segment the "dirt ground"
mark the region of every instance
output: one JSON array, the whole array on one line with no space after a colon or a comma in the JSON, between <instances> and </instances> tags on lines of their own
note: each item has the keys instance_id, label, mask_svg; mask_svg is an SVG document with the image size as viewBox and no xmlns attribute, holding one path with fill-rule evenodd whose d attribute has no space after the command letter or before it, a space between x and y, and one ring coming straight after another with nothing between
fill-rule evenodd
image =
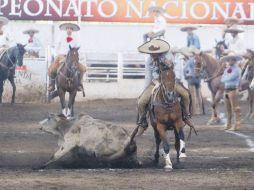
<instances>
[{"instance_id":1,"label":"dirt ground","mask_svg":"<svg viewBox=\"0 0 254 190\"><path fill-rule=\"evenodd\" d=\"M186 142L188 157L181 161L181 165L175 165L174 171L168 172L163 169L163 159L160 160L160 166L156 168L153 164L153 157L155 146L152 128L150 126L143 136L137 139L138 153L138 158L144 165L140 168L124 169L118 168L84 169L59 166L43 170L34 170L33 168L39 166L48 161L57 148L57 142L55 137L39 130L38 122L42 120L47 116L49 112L56 113L60 112L60 107L58 103L51 104L18 104L14 107L9 104L0 105L0 189L17 189L21 190L34 189L91 189L95 190L108 189L153 189L202 190L206 189L213 190L254 190L254 124L243 124L241 130L236 133L232 133L224 132L222 125L206 126L209 116L209 104L206 105L207 114L203 116L195 116L194 121L198 130L198 136L193 135L190 141ZM122 126L130 132L135 127L136 113L136 109L135 100L97 100L76 103L76 114L83 112L87 113L93 117L112 122ZM173 137L170 133L171 141L171 156L173 164L176 163ZM243 115L246 113L247 105L243 104L242 107ZM185 128L187 135L189 129ZM222 106L219 110L223 110Z\"/></svg>"}]
</instances>

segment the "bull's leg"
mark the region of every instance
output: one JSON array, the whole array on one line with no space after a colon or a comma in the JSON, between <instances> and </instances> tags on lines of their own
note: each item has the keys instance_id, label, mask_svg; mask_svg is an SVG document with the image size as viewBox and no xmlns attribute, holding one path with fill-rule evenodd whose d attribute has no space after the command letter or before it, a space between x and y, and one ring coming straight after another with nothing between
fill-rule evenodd
<instances>
[{"instance_id":1,"label":"bull's leg","mask_svg":"<svg viewBox=\"0 0 254 190\"><path fill-rule=\"evenodd\" d=\"M2 104L2 100L3 88L3 82L4 81L0 80L0 104Z\"/></svg>"},{"instance_id":2,"label":"bull's leg","mask_svg":"<svg viewBox=\"0 0 254 190\"><path fill-rule=\"evenodd\" d=\"M156 151L154 156L155 160L155 161L156 166L159 162L159 149L161 141L160 136L157 130L155 129L154 128L154 133L156 144Z\"/></svg>"},{"instance_id":3,"label":"bull's leg","mask_svg":"<svg viewBox=\"0 0 254 190\"><path fill-rule=\"evenodd\" d=\"M66 110L65 95L65 91L61 90L63 89L58 89L58 92L61 104L62 114L66 116L67 118Z\"/></svg>"},{"instance_id":4,"label":"bull's leg","mask_svg":"<svg viewBox=\"0 0 254 190\"><path fill-rule=\"evenodd\" d=\"M12 86L13 92L11 102L12 105L16 104L15 103L15 99L16 89L16 85L14 81L14 78L13 77L9 77L8 79L10 82Z\"/></svg>"},{"instance_id":5,"label":"bull's leg","mask_svg":"<svg viewBox=\"0 0 254 190\"><path fill-rule=\"evenodd\" d=\"M160 123L157 123L157 127L160 137L163 142L164 154L165 164L164 168L167 169L172 169L172 163L170 157L169 150L170 152L170 147L168 139L167 140L166 126Z\"/></svg>"}]
</instances>

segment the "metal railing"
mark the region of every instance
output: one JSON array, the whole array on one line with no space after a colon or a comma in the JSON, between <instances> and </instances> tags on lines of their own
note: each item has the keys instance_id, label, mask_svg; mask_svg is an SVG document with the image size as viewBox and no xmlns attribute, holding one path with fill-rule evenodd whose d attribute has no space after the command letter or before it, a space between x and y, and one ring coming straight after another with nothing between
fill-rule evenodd
<instances>
[{"instance_id":1,"label":"metal railing","mask_svg":"<svg viewBox=\"0 0 254 190\"><path fill-rule=\"evenodd\" d=\"M142 55L135 53L126 53L118 52L120 53L110 54L104 54L106 53L100 55L100 53L96 53L97 56L90 56L89 53L86 53L86 60L87 70L85 78L87 82L96 81L104 81L108 82L113 81L120 81L123 79L137 79L144 78L145 76L145 57Z\"/></svg>"}]
</instances>

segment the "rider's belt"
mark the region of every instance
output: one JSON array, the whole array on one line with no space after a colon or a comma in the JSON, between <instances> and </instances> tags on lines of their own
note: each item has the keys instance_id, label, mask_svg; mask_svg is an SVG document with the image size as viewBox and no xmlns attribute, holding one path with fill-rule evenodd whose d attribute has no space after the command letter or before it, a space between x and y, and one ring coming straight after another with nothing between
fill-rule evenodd
<instances>
[{"instance_id":1,"label":"rider's belt","mask_svg":"<svg viewBox=\"0 0 254 190\"><path fill-rule=\"evenodd\" d=\"M233 91L237 89L237 87L229 87L224 90L228 91Z\"/></svg>"}]
</instances>

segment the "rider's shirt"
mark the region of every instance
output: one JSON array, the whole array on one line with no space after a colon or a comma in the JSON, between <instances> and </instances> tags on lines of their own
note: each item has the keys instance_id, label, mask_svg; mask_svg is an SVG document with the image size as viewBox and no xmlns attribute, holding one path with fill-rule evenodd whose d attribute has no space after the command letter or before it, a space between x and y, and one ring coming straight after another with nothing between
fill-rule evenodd
<instances>
[{"instance_id":1,"label":"rider's shirt","mask_svg":"<svg viewBox=\"0 0 254 190\"><path fill-rule=\"evenodd\" d=\"M200 42L199 37L195 34L191 34L193 35L188 35L187 38L187 47L194 47L198 49L200 49Z\"/></svg>"},{"instance_id":2,"label":"rider's shirt","mask_svg":"<svg viewBox=\"0 0 254 190\"><path fill-rule=\"evenodd\" d=\"M174 70L175 76L178 81L183 83L185 79L184 78L184 71L185 61L183 56L179 54L176 54L174 58Z\"/></svg>"},{"instance_id":3,"label":"rider's shirt","mask_svg":"<svg viewBox=\"0 0 254 190\"><path fill-rule=\"evenodd\" d=\"M229 43L228 51L232 52L236 54L244 54L246 51L245 44L242 38L238 35L234 38L232 38L232 39Z\"/></svg>"},{"instance_id":4,"label":"rider's shirt","mask_svg":"<svg viewBox=\"0 0 254 190\"><path fill-rule=\"evenodd\" d=\"M39 52L41 48L41 44L39 40L37 40L39 39L35 37L31 38L29 37L26 43L27 43L26 48L25 46L26 50L31 51L38 53Z\"/></svg>"},{"instance_id":5,"label":"rider's shirt","mask_svg":"<svg viewBox=\"0 0 254 190\"><path fill-rule=\"evenodd\" d=\"M241 75L241 70L238 64L236 62L235 64L225 69L223 74L221 80L224 84L225 85L225 89L235 88L239 88L238 87L240 83Z\"/></svg>"},{"instance_id":6,"label":"rider's shirt","mask_svg":"<svg viewBox=\"0 0 254 190\"><path fill-rule=\"evenodd\" d=\"M0 35L0 47L10 47L12 44L11 45L12 41L11 36L10 37L9 33L5 32L7 33L5 33L2 35Z\"/></svg>"},{"instance_id":7,"label":"rider's shirt","mask_svg":"<svg viewBox=\"0 0 254 190\"><path fill-rule=\"evenodd\" d=\"M167 24L166 20L163 16L159 15L159 16L154 18L154 26L152 30L153 33L156 33L161 31L166 30L166 26Z\"/></svg>"},{"instance_id":8,"label":"rider's shirt","mask_svg":"<svg viewBox=\"0 0 254 190\"><path fill-rule=\"evenodd\" d=\"M67 55L70 48L69 46L74 47L79 47L78 39L76 35L73 34L70 36L65 35L60 38L57 43L56 48L56 54L59 55Z\"/></svg>"},{"instance_id":9,"label":"rider's shirt","mask_svg":"<svg viewBox=\"0 0 254 190\"><path fill-rule=\"evenodd\" d=\"M172 54L173 53L168 52L160 55L159 56L155 61L150 55L148 62L148 66L150 71L151 78L150 76L151 80L158 80L159 78L159 66L162 69L166 69L168 67L167 64L163 63L167 60L171 61L172 63L174 58Z\"/></svg>"}]
</instances>

